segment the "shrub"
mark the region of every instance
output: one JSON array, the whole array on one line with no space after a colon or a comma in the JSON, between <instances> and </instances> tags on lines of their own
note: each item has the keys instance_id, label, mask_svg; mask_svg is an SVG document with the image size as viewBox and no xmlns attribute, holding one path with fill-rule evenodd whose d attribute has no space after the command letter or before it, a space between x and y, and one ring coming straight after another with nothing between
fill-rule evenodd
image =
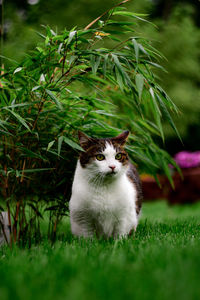
<instances>
[{"instance_id":1,"label":"shrub","mask_svg":"<svg viewBox=\"0 0 200 300\"><path fill-rule=\"evenodd\" d=\"M120 5L128 1L125 0L100 16L83 29L75 28L57 33L46 25L44 34L39 34L44 41L28 54L23 62L5 71L1 78L0 130L1 134L0 147L0 173L1 181L0 185L3 202L1 209L8 210L12 241L31 242L33 236L37 242L40 238L40 220L49 210L49 236L54 240L58 223L68 211L67 205L70 193L73 174L79 150L83 151L76 141L77 131L81 130L92 136L112 136L127 128L131 131L130 142L127 148L131 158L139 163L142 170L155 175L162 169L172 184L168 163L175 164L168 154L154 143L151 135L156 135L164 139L161 121L162 117L166 118L176 132L176 128L170 115L169 110L177 112L177 108L157 82L153 72L153 68L162 68L156 61L162 55L151 46L149 42L135 32L135 23L138 19L143 21L142 16L126 10ZM116 19L121 15L121 20Z\"/></svg>"}]
</instances>

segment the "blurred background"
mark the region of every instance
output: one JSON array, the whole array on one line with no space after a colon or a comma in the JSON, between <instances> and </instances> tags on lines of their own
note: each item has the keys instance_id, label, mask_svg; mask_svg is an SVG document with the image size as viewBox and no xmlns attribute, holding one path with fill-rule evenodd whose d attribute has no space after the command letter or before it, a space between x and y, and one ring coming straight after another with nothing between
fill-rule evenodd
<instances>
[{"instance_id":1,"label":"blurred background","mask_svg":"<svg viewBox=\"0 0 200 300\"><path fill-rule=\"evenodd\" d=\"M160 79L161 84L180 109L180 115L174 119L183 140L184 145L181 144L174 132L167 123L164 127L166 138L165 148L172 155L183 150L192 151L196 151L200 149L200 132L199 128L200 112L200 4L200 0L134 0L126 4L127 9L139 13L144 13L148 14L147 19L157 25L157 27L153 26L148 23L141 22L139 30L141 33L152 41L153 46L163 53L166 59L160 62L168 72L161 71L157 73ZM20 62L29 50L30 51L40 40L40 36L36 33L42 31L42 25L50 25L56 32L65 28L71 29L76 25L80 27L84 27L107 9L120 1L114 0L78 0L74 1L64 0L53 0L49 1L41 0L1 0L2 15L3 31L3 46L1 43L1 54L9 58ZM8 60L3 61L8 66L11 62Z\"/></svg>"}]
</instances>

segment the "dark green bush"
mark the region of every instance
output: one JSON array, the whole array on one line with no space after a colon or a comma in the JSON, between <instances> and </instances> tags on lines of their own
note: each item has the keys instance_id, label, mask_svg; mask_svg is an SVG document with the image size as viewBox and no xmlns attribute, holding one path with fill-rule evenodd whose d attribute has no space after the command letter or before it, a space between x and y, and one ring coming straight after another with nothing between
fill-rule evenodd
<instances>
[{"instance_id":1,"label":"dark green bush","mask_svg":"<svg viewBox=\"0 0 200 300\"><path fill-rule=\"evenodd\" d=\"M172 183L168 163L175 164L168 154L154 143L152 136L158 136L164 141L161 119L165 118L177 133L169 111L177 111L176 107L171 100L157 82L153 72L154 68L162 68L156 61L162 55L135 31L135 24L138 19L143 20L141 15L126 11L121 5L124 1L119 5L105 13L81 30L74 28L70 31L65 30L60 33L55 33L49 26L45 27L45 34L40 34L44 41L30 53L26 55L26 59L21 64L4 71L1 80L0 130L1 134L0 147L0 187L3 198L2 210L7 210L12 218L11 223L13 241L25 241L33 236L38 240L40 236L40 218L43 218L45 211L49 211L49 235L54 239L57 226L63 215L67 214L67 205L70 194L72 180L78 153L81 149L77 142L77 131L82 130L89 135L103 137L116 135L123 130L129 129L132 133L127 148L133 161L137 161L140 165L140 169L155 175L162 170ZM121 15L121 20L116 19Z\"/></svg>"}]
</instances>

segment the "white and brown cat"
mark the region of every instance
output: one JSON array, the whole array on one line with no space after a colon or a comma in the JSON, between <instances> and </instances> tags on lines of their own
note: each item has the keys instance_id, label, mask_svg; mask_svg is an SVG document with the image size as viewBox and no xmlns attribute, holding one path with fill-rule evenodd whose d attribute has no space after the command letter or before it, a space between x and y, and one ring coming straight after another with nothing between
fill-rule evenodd
<instances>
[{"instance_id":1,"label":"white and brown cat","mask_svg":"<svg viewBox=\"0 0 200 300\"><path fill-rule=\"evenodd\" d=\"M123 147L130 132L126 131L116 137L99 139L86 136L83 132L79 132L79 138L80 144L85 151L80 153L75 173L72 189L72 193L70 201L70 214L71 230L74 235L88 237L94 236L107 238L110 237L119 238L124 237L135 231L138 224L138 220L142 202L142 193L140 180L136 169L131 163L126 152Z\"/></svg>"}]
</instances>

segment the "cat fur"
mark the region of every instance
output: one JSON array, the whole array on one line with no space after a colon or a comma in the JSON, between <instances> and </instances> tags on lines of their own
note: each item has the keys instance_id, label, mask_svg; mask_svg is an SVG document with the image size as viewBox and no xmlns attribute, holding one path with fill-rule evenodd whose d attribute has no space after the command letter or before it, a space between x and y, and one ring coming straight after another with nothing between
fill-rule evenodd
<instances>
[{"instance_id":1,"label":"cat fur","mask_svg":"<svg viewBox=\"0 0 200 300\"><path fill-rule=\"evenodd\" d=\"M70 220L72 233L77 236L90 237L94 236L108 238L110 237L117 238L125 237L137 228L142 199L142 194L141 185L136 168L131 163L126 152L123 147L125 143L129 133L126 131L114 138L102 139L97 139L91 138L80 132L79 133L80 144L85 151L81 153L77 163L72 188L72 193L69 205L70 211ZM99 153L103 154L105 158L103 161L97 161L96 156ZM115 159L116 153L122 153L123 158L119 161ZM115 167L115 173L113 173L113 167Z\"/></svg>"}]
</instances>

